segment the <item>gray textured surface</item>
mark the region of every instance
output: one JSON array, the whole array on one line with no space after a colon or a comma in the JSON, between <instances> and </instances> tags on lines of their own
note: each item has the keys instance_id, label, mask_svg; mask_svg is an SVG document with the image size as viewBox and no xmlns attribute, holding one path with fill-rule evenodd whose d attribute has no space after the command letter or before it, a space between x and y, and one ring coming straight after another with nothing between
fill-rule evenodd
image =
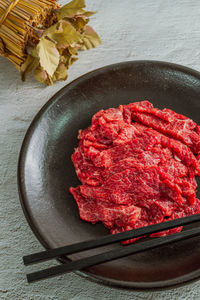
<instances>
[{"instance_id":1,"label":"gray textured surface","mask_svg":"<svg viewBox=\"0 0 200 300\"><path fill-rule=\"evenodd\" d=\"M31 78L24 84L20 81L19 74L8 61L0 57L0 166L1 174L0 181L1 185L0 204L0 299L23 300L63 299L78 300L95 299L99 300L110 299L132 299L165 300L200 299L200 281L183 287L160 292L140 292L121 290L105 287L92 283L74 274L70 274L30 285L25 282L25 269L22 264L22 259L23 254L43 249L31 232L20 207L17 190L16 175L17 160L21 144L25 133L34 115L53 94L66 84L65 82L55 84L53 87L43 87ZM81 53L79 61L72 66L68 82L89 71L108 64L127 60L144 59L155 59L179 63L200 70L200 23L199 19L200 13L200 4L198 0L155 0L111 0L107 1L87 0L89 10L98 10L98 14L92 18L92 23L103 39L103 46L88 52ZM34 266L28 269L33 270Z\"/></svg>"}]
</instances>

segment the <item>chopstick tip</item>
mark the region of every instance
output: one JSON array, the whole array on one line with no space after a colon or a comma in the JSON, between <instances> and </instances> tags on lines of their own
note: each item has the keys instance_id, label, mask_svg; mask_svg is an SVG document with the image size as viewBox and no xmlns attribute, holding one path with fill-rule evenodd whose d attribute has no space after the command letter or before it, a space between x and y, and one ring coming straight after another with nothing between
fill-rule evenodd
<instances>
[{"instance_id":1,"label":"chopstick tip","mask_svg":"<svg viewBox=\"0 0 200 300\"><path fill-rule=\"evenodd\" d=\"M23 256L22 259L25 266L29 264L28 259L27 261L27 256Z\"/></svg>"}]
</instances>

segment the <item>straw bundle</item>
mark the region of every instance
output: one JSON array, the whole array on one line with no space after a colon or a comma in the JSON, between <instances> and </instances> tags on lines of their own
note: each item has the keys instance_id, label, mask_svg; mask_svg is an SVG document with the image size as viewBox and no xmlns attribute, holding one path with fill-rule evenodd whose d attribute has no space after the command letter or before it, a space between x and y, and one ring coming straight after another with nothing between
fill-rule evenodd
<instances>
[{"instance_id":1,"label":"straw bundle","mask_svg":"<svg viewBox=\"0 0 200 300\"><path fill-rule=\"evenodd\" d=\"M91 27L87 25L89 18L94 12L85 11L85 0L73 0L67 4L60 8L55 0L0 0L0 56L5 56L10 60L21 73L22 80L25 80L27 73L34 72L35 79L50 86L57 80L64 80L68 77L67 70L72 63L77 60L78 50L84 50L93 48L99 45L101 41L98 35Z\"/></svg>"},{"instance_id":2,"label":"straw bundle","mask_svg":"<svg viewBox=\"0 0 200 300\"><path fill-rule=\"evenodd\" d=\"M24 62L26 55L25 47L26 47L28 41L31 42L35 38L37 41L37 37L34 32L33 28L39 28L45 25L49 27L55 20L54 8L55 10L59 7L55 0L17 0L13 1L7 0L0 0L0 55L5 56L15 65L18 70L20 70L20 65Z\"/></svg>"}]
</instances>

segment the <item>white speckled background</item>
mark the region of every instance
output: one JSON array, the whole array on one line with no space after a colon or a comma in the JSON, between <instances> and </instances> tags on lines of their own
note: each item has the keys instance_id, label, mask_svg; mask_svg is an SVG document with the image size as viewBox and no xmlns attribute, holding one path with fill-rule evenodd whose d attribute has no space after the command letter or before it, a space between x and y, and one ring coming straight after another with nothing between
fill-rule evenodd
<instances>
[{"instance_id":1,"label":"white speckled background","mask_svg":"<svg viewBox=\"0 0 200 300\"><path fill-rule=\"evenodd\" d=\"M0 181L1 186L0 199L0 299L19 300L53 300L57 299L84 300L104 300L110 299L127 300L131 299L166 300L200 300L200 281L180 288L155 292L139 292L122 290L101 286L86 280L74 274L70 274L29 285L25 281L25 268L22 263L22 255L43 249L34 236L25 219L18 199L16 170L19 151L25 133L33 117L48 99L56 92L66 84L66 82L57 83L52 87L44 87L29 77L26 83L22 83L18 73L6 59L0 57L0 170L1 174ZM200 70L200 2L195 0L92 0L87 0L87 6L89 10L97 10L98 12L92 19L92 24L102 38L103 44L99 48L86 52L81 53L79 61L70 69L68 82L89 71L108 64L129 60L147 59L168 61L182 64ZM35 269L32 266L29 270Z\"/></svg>"}]
</instances>

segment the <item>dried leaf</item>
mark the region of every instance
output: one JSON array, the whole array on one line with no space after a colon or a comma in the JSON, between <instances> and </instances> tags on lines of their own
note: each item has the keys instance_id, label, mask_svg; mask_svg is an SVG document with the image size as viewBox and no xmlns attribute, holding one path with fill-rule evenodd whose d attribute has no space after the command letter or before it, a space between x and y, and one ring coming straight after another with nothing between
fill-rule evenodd
<instances>
[{"instance_id":1,"label":"dried leaf","mask_svg":"<svg viewBox=\"0 0 200 300\"><path fill-rule=\"evenodd\" d=\"M69 61L69 67L71 65L78 60L78 57L71 57Z\"/></svg>"},{"instance_id":2,"label":"dried leaf","mask_svg":"<svg viewBox=\"0 0 200 300\"><path fill-rule=\"evenodd\" d=\"M67 48L68 50L71 55L78 55L78 47L72 47L70 46Z\"/></svg>"},{"instance_id":3,"label":"dried leaf","mask_svg":"<svg viewBox=\"0 0 200 300\"><path fill-rule=\"evenodd\" d=\"M43 37L38 44L36 48L40 60L40 64L43 69L47 72L49 76L53 76L54 73L58 66L60 56L55 44L51 41Z\"/></svg>"},{"instance_id":4,"label":"dried leaf","mask_svg":"<svg viewBox=\"0 0 200 300\"><path fill-rule=\"evenodd\" d=\"M32 34L32 38L27 40L25 51L28 53L27 59L20 69L21 73L22 79L25 80L26 75L32 71L34 71L35 78L40 82L51 86L55 80L65 80L67 77L67 70L71 64L77 60L78 50L83 49L90 49L97 46L101 43L100 39L95 31L91 27L87 26L89 19L95 12L85 11L85 0L74 0L61 8L54 11L53 16L54 16L53 21L49 22L48 21L44 24L40 26L33 26L34 23L28 25ZM18 58L18 50L16 47L16 55L10 54L7 52L4 54L13 55L8 57L15 65L20 67L21 63L24 60ZM4 52L4 41L0 40L0 53ZM22 28L20 26L15 28L20 34ZM23 50L20 57L24 58Z\"/></svg>"},{"instance_id":5,"label":"dried leaf","mask_svg":"<svg viewBox=\"0 0 200 300\"><path fill-rule=\"evenodd\" d=\"M94 31L92 27L88 26L86 26L85 33L83 34L82 45L80 46L80 50L85 50L97 47L98 46L101 44L101 40L97 33Z\"/></svg>"},{"instance_id":6,"label":"dried leaf","mask_svg":"<svg viewBox=\"0 0 200 300\"><path fill-rule=\"evenodd\" d=\"M67 69L64 63L60 63L53 76L53 81L62 80L66 80L68 76Z\"/></svg>"},{"instance_id":7,"label":"dried leaf","mask_svg":"<svg viewBox=\"0 0 200 300\"><path fill-rule=\"evenodd\" d=\"M78 60L78 57L73 56L69 53L65 52L61 57L60 61L65 64L66 68L70 68L68 67L74 63L74 62Z\"/></svg>"},{"instance_id":8,"label":"dried leaf","mask_svg":"<svg viewBox=\"0 0 200 300\"><path fill-rule=\"evenodd\" d=\"M69 57L69 58L66 63L66 67L69 68L69 66L70 66L79 59L77 58L79 57L71 57L73 56Z\"/></svg>"},{"instance_id":9,"label":"dried leaf","mask_svg":"<svg viewBox=\"0 0 200 300\"><path fill-rule=\"evenodd\" d=\"M60 54L62 54L62 51L70 46L68 45L70 44L59 44L58 42L57 47L57 48Z\"/></svg>"},{"instance_id":10,"label":"dried leaf","mask_svg":"<svg viewBox=\"0 0 200 300\"><path fill-rule=\"evenodd\" d=\"M85 8L85 0L74 0L63 6L58 10L57 15L58 20L60 20L67 17L74 17L76 14L83 13L86 11L82 8Z\"/></svg>"},{"instance_id":11,"label":"dried leaf","mask_svg":"<svg viewBox=\"0 0 200 300\"><path fill-rule=\"evenodd\" d=\"M36 46L33 50L32 48L31 54L33 57L38 58L38 52L36 48Z\"/></svg>"},{"instance_id":12,"label":"dried leaf","mask_svg":"<svg viewBox=\"0 0 200 300\"><path fill-rule=\"evenodd\" d=\"M34 72L34 76L36 80L42 83L46 83L47 79L47 75L46 70L45 72L42 68L38 67Z\"/></svg>"},{"instance_id":13,"label":"dried leaf","mask_svg":"<svg viewBox=\"0 0 200 300\"><path fill-rule=\"evenodd\" d=\"M56 30L48 33L48 37L55 41L60 45L64 45L69 46L67 45L74 46L81 40L81 34L78 32L76 30L69 22L62 20L61 20L58 25Z\"/></svg>"},{"instance_id":14,"label":"dried leaf","mask_svg":"<svg viewBox=\"0 0 200 300\"><path fill-rule=\"evenodd\" d=\"M68 61L68 57L66 55L62 55L60 58L60 62L64 63L65 65Z\"/></svg>"},{"instance_id":15,"label":"dried leaf","mask_svg":"<svg viewBox=\"0 0 200 300\"><path fill-rule=\"evenodd\" d=\"M22 81L25 81L27 74L32 72L32 71L36 69L39 64L39 59L31 56L32 55L28 55L27 59L25 61L22 65L20 70L21 74L21 77Z\"/></svg>"},{"instance_id":16,"label":"dried leaf","mask_svg":"<svg viewBox=\"0 0 200 300\"><path fill-rule=\"evenodd\" d=\"M50 37L52 33L56 31L59 26L59 23L61 22L59 22L55 24L46 29L43 33L42 37L49 36Z\"/></svg>"},{"instance_id":17,"label":"dried leaf","mask_svg":"<svg viewBox=\"0 0 200 300\"><path fill-rule=\"evenodd\" d=\"M96 12L89 11L85 11L82 15L88 18L89 17L95 14Z\"/></svg>"},{"instance_id":18,"label":"dried leaf","mask_svg":"<svg viewBox=\"0 0 200 300\"><path fill-rule=\"evenodd\" d=\"M46 84L50 86L51 85L53 85L53 81L52 77L47 74L47 79Z\"/></svg>"},{"instance_id":19,"label":"dried leaf","mask_svg":"<svg viewBox=\"0 0 200 300\"><path fill-rule=\"evenodd\" d=\"M87 24L89 21L89 19L87 19L83 16L77 16L77 17L73 19L70 21L73 26L78 30L80 30L84 29Z\"/></svg>"}]
</instances>

